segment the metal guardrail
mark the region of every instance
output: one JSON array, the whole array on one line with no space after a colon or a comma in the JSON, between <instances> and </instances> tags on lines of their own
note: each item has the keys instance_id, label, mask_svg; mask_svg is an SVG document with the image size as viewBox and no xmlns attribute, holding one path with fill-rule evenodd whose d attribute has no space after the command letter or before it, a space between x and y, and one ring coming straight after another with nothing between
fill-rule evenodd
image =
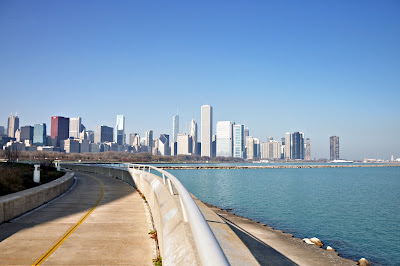
<instances>
[{"instance_id":1,"label":"metal guardrail","mask_svg":"<svg viewBox=\"0 0 400 266\"><path fill-rule=\"evenodd\" d=\"M179 197L185 222L189 222L190 227L192 232L202 265L230 265L216 238L197 205L187 190L177 178L171 174L161 169L150 165L132 164L128 164L128 166L121 166L126 167L149 172L153 170L157 171L161 173L164 185L167 185L171 195L175 195L172 185L173 185Z\"/></svg>"}]
</instances>

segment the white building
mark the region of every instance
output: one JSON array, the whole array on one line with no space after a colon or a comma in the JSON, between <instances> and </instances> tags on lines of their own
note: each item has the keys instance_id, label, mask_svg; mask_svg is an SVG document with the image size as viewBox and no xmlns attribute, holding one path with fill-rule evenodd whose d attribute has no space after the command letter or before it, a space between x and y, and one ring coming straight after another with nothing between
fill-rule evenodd
<instances>
[{"instance_id":1,"label":"white building","mask_svg":"<svg viewBox=\"0 0 400 266\"><path fill-rule=\"evenodd\" d=\"M116 126L114 129L114 135L113 133L114 138L114 142L118 144L119 145L124 145L126 144L125 129L125 119L124 115L117 115Z\"/></svg>"},{"instance_id":2,"label":"white building","mask_svg":"<svg viewBox=\"0 0 400 266\"><path fill-rule=\"evenodd\" d=\"M212 155L212 134L213 136L212 125L213 125L212 118L213 108L209 105L204 105L202 106L201 107L201 156L206 156L211 157Z\"/></svg>"},{"instance_id":3,"label":"white building","mask_svg":"<svg viewBox=\"0 0 400 266\"><path fill-rule=\"evenodd\" d=\"M189 135L183 133L177 135L177 155L190 155L191 153L191 139Z\"/></svg>"},{"instance_id":4,"label":"white building","mask_svg":"<svg viewBox=\"0 0 400 266\"><path fill-rule=\"evenodd\" d=\"M271 140L268 142L263 142L261 145L261 159L280 159L281 157L281 146L282 146L281 142L275 141L276 140Z\"/></svg>"},{"instance_id":5,"label":"white building","mask_svg":"<svg viewBox=\"0 0 400 266\"><path fill-rule=\"evenodd\" d=\"M69 118L69 135L70 139L71 137L75 139L79 139L80 137L81 122L81 118L79 117L75 117L77 118Z\"/></svg>"},{"instance_id":6,"label":"white building","mask_svg":"<svg viewBox=\"0 0 400 266\"><path fill-rule=\"evenodd\" d=\"M291 159L291 135L288 131L285 135L285 140L284 157L286 159Z\"/></svg>"},{"instance_id":7,"label":"white building","mask_svg":"<svg viewBox=\"0 0 400 266\"><path fill-rule=\"evenodd\" d=\"M197 147L197 124L195 120L193 119L192 118L190 125L190 134L192 141L192 149L191 153L194 155L196 155L198 154Z\"/></svg>"},{"instance_id":8,"label":"white building","mask_svg":"<svg viewBox=\"0 0 400 266\"><path fill-rule=\"evenodd\" d=\"M254 138L251 136L247 136L246 139L246 158L249 160L253 160L254 158Z\"/></svg>"},{"instance_id":9,"label":"white building","mask_svg":"<svg viewBox=\"0 0 400 266\"><path fill-rule=\"evenodd\" d=\"M179 132L179 115L177 114L173 116L173 127L172 138L172 142L170 143L173 143L177 141L177 136Z\"/></svg>"},{"instance_id":10,"label":"white building","mask_svg":"<svg viewBox=\"0 0 400 266\"><path fill-rule=\"evenodd\" d=\"M233 122L229 121L218 121L216 125L216 156L229 157L233 157Z\"/></svg>"},{"instance_id":11,"label":"white building","mask_svg":"<svg viewBox=\"0 0 400 266\"><path fill-rule=\"evenodd\" d=\"M7 133L8 137L15 138L15 133L19 128L19 118L16 114L16 116L11 115L8 119L8 124Z\"/></svg>"}]
</instances>

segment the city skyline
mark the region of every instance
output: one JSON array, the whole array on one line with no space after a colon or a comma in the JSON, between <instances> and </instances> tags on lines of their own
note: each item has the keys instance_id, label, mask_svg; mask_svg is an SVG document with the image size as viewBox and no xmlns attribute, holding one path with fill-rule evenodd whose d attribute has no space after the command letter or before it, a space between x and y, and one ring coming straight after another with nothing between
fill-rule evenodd
<instances>
[{"instance_id":1,"label":"city skyline","mask_svg":"<svg viewBox=\"0 0 400 266\"><path fill-rule=\"evenodd\" d=\"M115 127L115 116L122 113L126 118L126 134L138 132L142 138L147 130L153 130L155 137L163 133L171 135L171 117L179 107L181 131L188 133L184 125L189 125L192 118L201 122L199 106L209 104L214 107L213 121L232 121L250 128L250 135L264 141L271 137L278 140L287 132L302 131L312 142L311 158L329 158L329 136L340 136L340 158L352 159L400 157L400 139L392 138L393 132L400 132L398 100L400 96L400 32L400 4L396 1L368 1L314 1L273 3L269 2L237 3L159 3L155 4L123 1L116 3L86 1L78 5L62 1L23 2L3 1L0 10L0 33L5 41L0 43L0 92L8 97L0 106L0 126L7 127L8 114L17 112L20 119L19 127L45 123L49 132L51 116L80 117L86 128L92 130L101 125ZM77 100L73 109L70 101L64 101L64 93L73 95ZM116 100L111 100L110 92Z\"/></svg>"}]
</instances>

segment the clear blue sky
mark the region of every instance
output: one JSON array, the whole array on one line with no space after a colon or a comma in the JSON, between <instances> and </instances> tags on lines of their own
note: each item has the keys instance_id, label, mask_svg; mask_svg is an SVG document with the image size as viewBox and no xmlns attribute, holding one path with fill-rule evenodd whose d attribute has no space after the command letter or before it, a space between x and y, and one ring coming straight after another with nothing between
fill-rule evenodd
<instances>
[{"instance_id":1,"label":"clear blue sky","mask_svg":"<svg viewBox=\"0 0 400 266\"><path fill-rule=\"evenodd\" d=\"M351 159L400 157L400 1L394 1L131 1L14 1L2 0L0 6L0 125L7 126L7 116L18 111L21 126L46 122L50 127L50 116L55 115L73 117L80 116L88 130L100 125L115 126L116 114L126 115L127 133L138 132L142 135L150 128L157 135L172 132L172 116L179 107L182 131L193 117L200 123L200 105L207 104L214 106L214 121L229 120L248 125L251 135L265 141L269 136L279 139L286 132L302 131L312 140L312 158L327 158L329 154L329 135L339 135L341 145L341 157Z\"/></svg>"}]
</instances>

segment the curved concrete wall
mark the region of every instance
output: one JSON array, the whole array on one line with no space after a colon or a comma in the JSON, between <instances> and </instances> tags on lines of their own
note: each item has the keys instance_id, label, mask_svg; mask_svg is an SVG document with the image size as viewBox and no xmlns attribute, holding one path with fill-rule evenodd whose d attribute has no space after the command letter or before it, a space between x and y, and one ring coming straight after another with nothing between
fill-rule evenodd
<instances>
[{"instance_id":1,"label":"curved concrete wall","mask_svg":"<svg viewBox=\"0 0 400 266\"><path fill-rule=\"evenodd\" d=\"M48 202L60 195L69 189L72 185L74 181L74 173L68 171L68 173L54 181L44 184L40 186L18 192L8 195L0 197L0 224L3 222L8 221L19 216Z\"/></svg>"},{"instance_id":2,"label":"curved concrete wall","mask_svg":"<svg viewBox=\"0 0 400 266\"><path fill-rule=\"evenodd\" d=\"M168 186L164 185L161 178L153 174L132 168L124 169L112 168L88 165L84 165L64 164L63 167L68 169L101 174L116 178L122 180L139 189L145 196L151 210L155 227L157 232L160 250L164 265L201 265L200 260L195 245L192 232L188 223L184 221L180 201L178 195L171 195L168 189Z\"/></svg>"}]
</instances>

